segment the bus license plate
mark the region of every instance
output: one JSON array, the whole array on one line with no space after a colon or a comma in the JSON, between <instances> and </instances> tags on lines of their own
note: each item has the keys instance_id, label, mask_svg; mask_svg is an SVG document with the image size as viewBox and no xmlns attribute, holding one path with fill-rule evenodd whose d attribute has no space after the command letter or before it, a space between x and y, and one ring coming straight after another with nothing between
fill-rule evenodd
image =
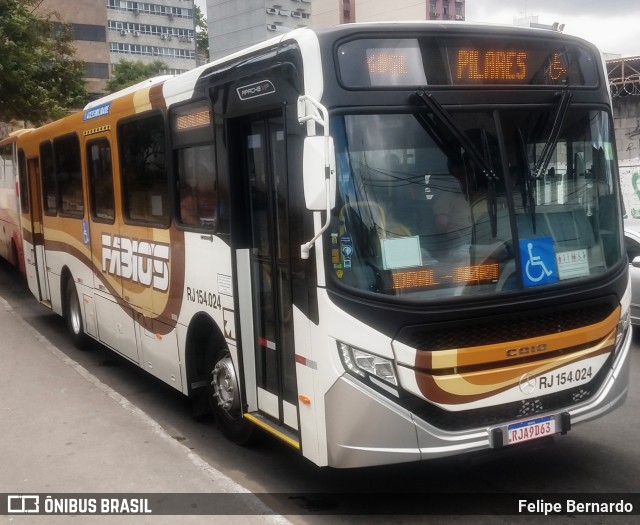
<instances>
[{"instance_id":1,"label":"bus license plate","mask_svg":"<svg viewBox=\"0 0 640 525\"><path fill-rule=\"evenodd\" d=\"M509 425L507 428L508 438L508 444L513 444L540 438L556 433L556 422L554 416L546 416Z\"/></svg>"}]
</instances>

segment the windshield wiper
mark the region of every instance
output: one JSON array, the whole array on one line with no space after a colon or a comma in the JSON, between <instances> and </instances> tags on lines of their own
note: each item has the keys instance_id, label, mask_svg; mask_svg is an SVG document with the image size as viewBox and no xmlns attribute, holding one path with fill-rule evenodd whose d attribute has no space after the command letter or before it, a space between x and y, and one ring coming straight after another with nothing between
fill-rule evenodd
<instances>
[{"instance_id":1,"label":"windshield wiper","mask_svg":"<svg viewBox=\"0 0 640 525\"><path fill-rule=\"evenodd\" d=\"M524 157L526 198L525 203L529 210L534 235L536 232L536 204L534 196L533 181L542 180L542 175L548 164L559 140L560 133L563 127L564 121L571 103L572 93L571 91L566 90L562 92L561 99L556 110L554 122L548 139L539 157L536 161L533 171L530 168L526 158L526 147L524 137L519 129L519 136Z\"/></svg>"},{"instance_id":2,"label":"windshield wiper","mask_svg":"<svg viewBox=\"0 0 640 525\"><path fill-rule=\"evenodd\" d=\"M428 94L423 91L414 92L415 98L419 100L433 112L435 116L439 118L469 155L471 159L478 167L488 180L498 180L494 172L492 167L488 164L483 156L478 151L475 146L466 133L453 118L448 111L444 109L438 101L433 98L432 94Z\"/></svg>"},{"instance_id":3,"label":"windshield wiper","mask_svg":"<svg viewBox=\"0 0 640 525\"><path fill-rule=\"evenodd\" d=\"M536 234L536 205L533 185L534 177L528 162L526 148L526 144L522 130L518 128L517 132L518 138L518 145L520 149L524 171L524 183L521 188L521 195L524 208L529 211L532 225L533 233Z\"/></svg>"},{"instance_id":4,"label":"windshield wiper","mask_svg":"<svg viewBox=\"0 0 640 525\"><path fill-rule=\"evenodd\" d=\"M488 210L492 234L494 238L497 234L497 210L495 184L498 179L493 169L490 159L490 152L486 133L482 133L484 156L479 152L467 134L453 118L449 112L430 94L425 93L423 90L418 90L413 94L413 98L419 101L428 108L446 127L466 152L469 156L470 160L476 165L487 180L489 184L488 199ZM428 124L432 132L435 132L433 124Z\"/></svg>"},{"instance_id":5,"label":"windshield wiper","mask_svg":"<svg viewBox=\"0 0 640 525\"><path fill-rule=\"evenodd\" d=\"M560 102L556 111L555 118L549 137L540 156L537 161L533 171L536 180L540 179L543 171L545 170L551 158L551 156L558 142L560 133L571 102L572 95L571 91L565 90L562 93Z\"/></svg>"}]
</instances>

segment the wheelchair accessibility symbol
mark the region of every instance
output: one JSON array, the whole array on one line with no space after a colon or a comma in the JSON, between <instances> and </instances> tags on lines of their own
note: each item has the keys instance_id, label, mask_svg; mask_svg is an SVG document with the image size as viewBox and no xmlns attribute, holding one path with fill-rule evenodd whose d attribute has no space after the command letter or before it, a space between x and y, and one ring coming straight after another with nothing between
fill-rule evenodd
<instances>
[{"instance_id":1,"label":"wheelchair accessibility symbol","mask_svg":"<svg viewBox=\"0 0 640 525\"><path fill-rule=\"evenodd\" d=\"M522 264L522 276L525 287L529 287L544 284L554 283L558 281L557 267L553 244L553 240L549 237L541 238L520 240L520 253Z\"/></svg>"}]
</instances>

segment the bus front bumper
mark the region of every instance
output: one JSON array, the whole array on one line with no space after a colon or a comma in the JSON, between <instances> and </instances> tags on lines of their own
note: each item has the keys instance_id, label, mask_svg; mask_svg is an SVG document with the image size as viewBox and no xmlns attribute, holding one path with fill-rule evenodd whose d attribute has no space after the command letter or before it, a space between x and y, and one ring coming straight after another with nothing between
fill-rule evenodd
<instances>
[{"instance_id":1,"label":"bus front bumper","mask_svg":"<svg viewBox=\"0 0 640 525\"><path fill-rule=\"evenodd\" d=\"M493 427L476 428L455 432L439 429L420 419L381 394L345 374L328 391L325 398L327 433L328 465L339 468L349 468L417 461L472 452L495 447L492 436ZM553 412L559 417L561 413L569 413L572 426L596 418L615 409L623 403L627 395L630 365L629 358L632 332L629 328L612 366L598 392L587 401Z\"/></svg>"}]
</instances>

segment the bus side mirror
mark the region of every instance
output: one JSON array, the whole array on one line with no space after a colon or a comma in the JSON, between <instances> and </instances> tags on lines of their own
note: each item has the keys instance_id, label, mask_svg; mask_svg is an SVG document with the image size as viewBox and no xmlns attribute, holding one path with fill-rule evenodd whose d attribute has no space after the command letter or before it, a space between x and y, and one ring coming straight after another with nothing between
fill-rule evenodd
<instances>
[{"instance_id":1,"label":"bus side mirror","mask_svg":"<svg viewBox=\"0 0 640 525\"><path fill-rule=\"evenodd\" d=\"M304 141L303 164L303 175L304 193L306 208L313 211L327 211L335 208L336 188L335 155L332 137L318 136L306 137Z\"/></svg>"}]
</instances>

